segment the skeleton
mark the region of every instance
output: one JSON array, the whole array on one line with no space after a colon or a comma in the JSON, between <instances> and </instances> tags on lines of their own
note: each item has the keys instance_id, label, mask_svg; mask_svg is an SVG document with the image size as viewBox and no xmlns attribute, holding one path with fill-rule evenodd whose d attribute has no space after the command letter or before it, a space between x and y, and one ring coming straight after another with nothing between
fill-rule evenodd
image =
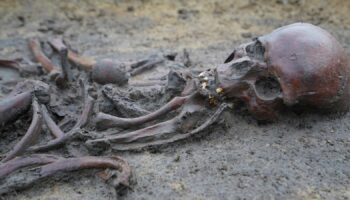
<instances>
[{"instance_id":1,"label":"skeleton","mask_svg":"<svg viewBox=\"0 0 350 200\"><path fill-rule=\"evenodd\" d=\"M276 30L269 34L255 39L251 42L241 45L233 51L223 64L201 73L196 77L191 77L186 73L171 73L173 78L170 89L175 91L182 83L186 83L180 95L176 97L154 112L150 112L119 102L119 106L125 106L126 113L133 109L146 114L133 118L123 118L114 116L101 112L96 114L96 128L100 130L112 128L119 128L108 132L109 136L85 140L86 147L94 147L111 148L115 150L133 150L150 146L166 144L184 139L207 130L210 126L217 122L223 112L237 102L243 102L253 116L259 120L275 120L283 107L292 108L310 108L318 111L333 112L345 112L349 106L349 60L344 50L338 42L326 31L310 24L296 23ZM47 88L44 84L23 91L20 87L14 90L4 101L0 101L0 127L18 118L32 106L33 118L30 126L26 134L0 162L0 194L6 193L29 186L35 182L54 175L59 172L66 172L89 168L106 168L120 170L117 180L109 182L115 187L129 186L130 169L126 161L119 157L112 156L98 157L89 156L74 158L63 158L55 155L41 154L36 153L57 148L80 136L91 138L93 135L80 134L81 128L86 125L93 110L93 100L89 95L85 84L81 80L80 85L84 99L84 105L81 115L71 130L65 133L53 120L45 104L47 100ZM115 72L119 70L118 65L109 62L99 65L97 61L82 57L67 49L59 39L50 43L59 52L62 59L62 65L66 65L68 59L94 72L97 77L93 78L95 82L102 84L111 82L120 85L126 84L127 78L119 84L114 78L104 76L111 70ZM40 49L39 43L31 40L30 45L36 58L56 82L59 87L64 80L70 81L65 67L60 68L52 64ZM130 76L134 75L160 62L153 59L140 61L130 65ZM41 131L44 122L54 138L46 144L34 145ZM174 110L180 110L175 117L153 125L148 124L165 117ZM23 173L27 176L23 182L19 183L13 174ZM114 175L110 173L105 173L100 175L107 181L112 179ZM0 63L16 67L13 62L2 60ZM132 128L140 128L135 130L128 131ZM115 98L120 100L124 98Z\"/></svg>"},{"instance_id":2,"label":"skeleton","mask_svg":"<svg viewBox=\"0 0 350 200\"><path fill-rule=\"evenodd\" d=\"M342 112L347 110L349 105L349 76L350 70L348 58L343 48L329 33L322 29L313 25L305 23L296 23L277 29L271 33L255 39L251 42L241 45L226 59L225 63L212 70L201 73L196 80L196 86L189 84L182 96L175 98L155 112L136 118L121 118L98 112L96 119L96 124L99 129L105 129L114 127L125 128L140 126L152 121L159 119L174 110L181 108L179 114L173 119L133 131L86 141L87 145L91 147L96 146L100 147L109 146L116 150L125 150L136 149L149 146L164 144L186 138L203 130L215 122L230 103L238 101L244 102L250 113L259 120L275 120L282 107L294 108L299 107L309 108L321 111Z\"/></svg>"}]
</instances>

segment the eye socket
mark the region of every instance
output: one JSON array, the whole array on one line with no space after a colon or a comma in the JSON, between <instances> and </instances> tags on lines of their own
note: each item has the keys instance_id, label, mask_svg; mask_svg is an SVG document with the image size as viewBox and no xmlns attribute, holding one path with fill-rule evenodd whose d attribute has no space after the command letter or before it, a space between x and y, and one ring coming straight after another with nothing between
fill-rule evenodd
<instances>
[{"instance_id":1,"label":"eye socket","mask_svg":"<svg viewBox=\"0 0 350 200\"><path fill-rule=\"evenodd\" d=\"M282 92L282 90L280 84L276 78L274 77L262 77L255 82L255 87L257 95L261 98L265 100L271 100L277 98Z\"/></svg>"},{"instance_id":2,"label":"eye socket","mask_svg":"<svg viewBox=\"0 0 350 200\"><path fill-rule=\"evenodd\" d=\"M234 50L226 59L224 62L224 63L228 63L228 62L232 61L235 56L236 50Z\"/></svg>"},{"instance_id":3,"label":"eye socket","mask_svg":"<svg viewBox=\"0 0 350 200\"><path fill-rule=\"evenodd\" d=\"M242 59L238 62L234 62L229 65L230 68L231 78L235 79L242 78L242 77L247 75L252 68L253 67L251 62L249 61L251 60Z\"/></svg>"},{"instance_id":4,"label":"eye socket","mask_svg":"<svg viewBox=\"0 0 350 200\"><path fill-rule=\"evenodd\" d=\"M246 51L248 56L252 58L255 58L257 60L264 61L264 54L265 50L262 44L259 40L256 40L255 42L247 46L246 47Z\"/></svg>"}]
</instances>

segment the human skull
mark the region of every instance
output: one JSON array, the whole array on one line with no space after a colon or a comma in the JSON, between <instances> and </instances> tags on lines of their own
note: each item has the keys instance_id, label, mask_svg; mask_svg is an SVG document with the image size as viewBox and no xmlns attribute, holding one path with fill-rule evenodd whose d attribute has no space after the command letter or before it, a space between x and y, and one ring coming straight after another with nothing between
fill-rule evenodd
<instances>
[{"instance_id":1,"label":"human skull","mask_svg":"<svg viewBox=\"0 0 350 200\"><path fill-rule=\"evenodd\" d=\"M283 106L292 107L310 108L322 111L346 111L349 106L349 75L350 71L349 60L345 51L333 36L321 28L307 23L296 23L276 29L272 33L253 39L251 43L244 44L235 49L231 55L226 59L225 63L217 67L215 77L217 87L222 94L227 99L237 99L245 103L250 113L260 120L271 120L277 117L278 112Z\"/></svg>"}]
</instances>

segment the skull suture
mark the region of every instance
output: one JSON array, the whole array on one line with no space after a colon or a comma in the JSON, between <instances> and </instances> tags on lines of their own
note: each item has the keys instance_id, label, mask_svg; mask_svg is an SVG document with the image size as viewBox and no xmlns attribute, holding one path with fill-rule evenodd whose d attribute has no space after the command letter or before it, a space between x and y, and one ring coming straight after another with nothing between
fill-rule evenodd
<instances>
[{"instance_id":1,"label":"skull suture","mask_svg":"<svg viewBox=\"0 0 350 200\"><path fill-rule=\"evenodd\" d=\"M348 57L345 51L332 35L326 31L316 26L305 23L295 23L275 30L271 33L255 39L251 42L240 46L226 59L225 63L217 67L216 72L216 83L218 88L222 89L222 95L228 99L237 99L245 103L250 113L260 120L269 120L274 119L277 115L278 111L282 106L310 108L322 111L334 111L339 112L346 111L349 106L349 77L350 70Z\"/></svg>"}]
</instances>

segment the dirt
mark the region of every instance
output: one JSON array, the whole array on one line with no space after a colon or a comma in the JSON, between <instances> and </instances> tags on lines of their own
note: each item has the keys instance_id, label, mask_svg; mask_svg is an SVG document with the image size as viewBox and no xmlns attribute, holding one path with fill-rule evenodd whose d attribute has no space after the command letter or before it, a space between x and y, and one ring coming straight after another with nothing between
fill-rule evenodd
<instances>
[{"instance_id":1,"label":"dirt","mask_svg":"<svg viewBox=\"0 0 350 200\"><path fill-rule=\"evenodd\" d=\"M115 191L96 177L93 172L73 173L70 179L40 183L31 188L5 196L6 199L200 199L350 199L350 147L350 114L338 115L298 114L286 112L277 122L266 124L258 124L250 115L239 112L232 112L224 115L220 126L215 127L200 137L196 137L163 147L136 152L122 152L116 153L128 160L133 169L135 182L131 189L121 195L116 196ZM236 46L260 35L268 33L277 27L299 21L312 23L321 26L333 34L350 53L350 19L348 15L350 8L350 2L338 0L330 1L306 0L250 1L170 1L151 0L129 1L46 1L42 0L28 1L20 1L2 0L0 4L0 58L23 58L28 61L32 59L26 44L26 39L37 36L43 40L62 35L72 48L83 54L97 58L111 58L123 61L132 61L144 58L153 54L167 54L178 53L176 65L183 64L199 71L209 68L223 62ZM17 122L2 129L0 147L1 154L7 152L24 133L30 122L29 112ZM76 89L72 89L56 95L58 105L50 105L63 115L73 116L80 111L81 99ZM0 82L0 97L5 96L20 78L16 72L6 69L0 69L2 78ZM73 156L95 154L83 148L78 141L54 153ZM164 64L133 78L135 80L162 77L168 73L170 67ZM140 102L146 110L155 109L161 101L153 101L152 97L147 97L150 101ZM44 75L26 76L52 84ZM108 105L98 102L105 111L114 111ZM43 132L43 138L47 138L47 134ZM94 84L93 88L101 88Z\"/></svg>"}]
</instances>

